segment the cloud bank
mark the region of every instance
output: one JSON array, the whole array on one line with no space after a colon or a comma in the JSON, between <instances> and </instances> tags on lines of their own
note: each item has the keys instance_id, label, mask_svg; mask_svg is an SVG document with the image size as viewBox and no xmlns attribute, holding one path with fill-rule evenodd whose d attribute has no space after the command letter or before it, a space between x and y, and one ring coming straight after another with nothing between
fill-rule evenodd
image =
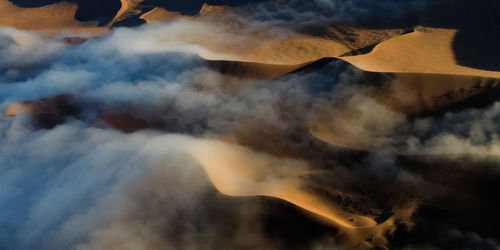
<instances>
[{"instance_id":1,"label":"cloud bank","mask_svg":"<svg viewBox=\"0 0 500 250\"><path fill-rule=\"evenodd\" d=\"M413 203L432 210L460 208L468 212L483 208L485 216L478 219L482 223L498 205L486 193L484 199L476 197L473 189L453 191L460 187L489 181L488 176L497 176L498 138L495 122L498 118L499 104L480 110L471 110L434 117L411 120L379 103L376 98L377 88L391 81L388 75L375 77L338 60L310 66L277 79L257 80L225 75L209 67L199 55L226 60L236 59L221 49L201 46L197 39L212 38L223 47L248 42L229 32L232 28L194 21L180 21L135 28L117 28L108 36L75 46L64 44L58 36L52 38L5 28L0 30L0 53L9 59L0 63L0 109L15 103L63 96L79 107L76 113L55 112L47 114L61 116L47 129L38 125L36 112L21 109L15 117L0 116L0 248L15 249L86 249L213 248L220 249L249 248L277 249L332 248L344 237L353 236L346 233L336 237L339 229L285 202L259 197L231 197L221 194L189 149L198 147L213 148L214 142L229 141L264 155L262 162L277 158L286 163L301 162L308 166L298 179L306 190L335 201L349 214L372 216L376 222L389 221L395 213ZM460 222L445 218L438 231L447 242L462 242L494 248L496 244L494 232L480 227L459 228ZM331 145L309 134L309 124L317 119L354 132L349 141L363 140L370 150L349 150ZM342 4L338 1L315 1L302 4L307 10L321 7L322 19L337 10L356 16L380 8L400 6L395 2L370 3L358 0ZM262 12L256 18L283 28L288 15L303 19L315 12L293 13ZM293 232L297 225L307 225L312 233ZM416 212L416 232L420 231L418 218L429 218L428 214ZM392 222L409 230L413 223L403 220ZM233 92L224 91L223 85L244 85ZM264 164L284 178L291 174ZM433 238L427 241L440 247L443 241ZM273 183L274 178L262 175L260 179ZM285 222L291 218L297 218L289 228ZM294 31L285 31L282 36L295 36ZM442 175L451 169L456 171L456 175ZM367 6L368 10L354 8L359 5ZM300 3L292 1L284 4L294 6ZM426 155L421 159L411 159L416 155Z\"/></svg>"}]
</instances>

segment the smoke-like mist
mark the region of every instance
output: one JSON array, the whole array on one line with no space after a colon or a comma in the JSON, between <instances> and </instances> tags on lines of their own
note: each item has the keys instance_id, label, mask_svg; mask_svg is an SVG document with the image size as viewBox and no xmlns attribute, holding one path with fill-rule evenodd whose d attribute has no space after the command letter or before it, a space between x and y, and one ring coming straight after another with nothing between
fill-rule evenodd
<instances>
[{"instance_id":1,"label":"smoke-like mist","mask_svg":"<svg viewBox=\"0 0 500 250\"><path fill-rule=\"evenodd\" d=\"M64 123L48 130L38 128L33 116L26 110L19 112L15 118L1 116L1 184L0 205L2 209L0 247L10 249L65 249L75 247L83 249L108 248L135 249L164 247L169 248L189 248L245 246L278 246L259 234L259 221L248 223L259 209L258 201L233 202L216 193L200 165L189 155L185 145L197 140L187 136L164 135L170 133L180 133L213 138L247 126L263 129L269 124L281 130L288 126L279 115L280 96L293 98L286 108L305 111L308 95L300 88L295 90L276 83L264 83L235 95L225 93L219 89L221 81L239 82L244 80L237 77L228 77L207 68L198 56L205 49L174 38L175 30L197 28L200 24L183 22L139 29L118 29L111 36L73 47L30 33L8 29L3 31L6 43L1 52L9 56L9 61L4 61L0 94L3 109L15 102L29 101L61 95L69 96L81 109L76 115L66 117ZM157 122L164 132L145 131L128 134L116 131L99 121L102 110L125 111L133 116ZM32 76L25 78L14 74L21 66L30 70ZM29 36L31 45L14 41L17 36ZM298 81L291 77L289 87L298 85ZM234 214L233 218L225 218L227 213ZM221 235L235 238L226 241ZM35 44L42 44L50 49L41 48ZM222 216L219 223L213 216ZM258 234L249 238L248 233ZM172 39L170 43L161 39Z\"/></svg>"},{"instance_id":2,"label":"smoke-like mist","mask_svg":"<svg viewBox=\"0 0 500 250\"><path fill-rule=\"evenodd\" d=\"M134 29L117 27L110 35L75 46L66 45L61 35L50 38L34 33L4 28L0 31L0 87L0 108L4 109L15 103L31 101L32 108L20 108L14 117L0 116L0 249L229 249L242 248L275 249L332 249L340 241L364 236L365 231L343 231L311 209L301 210L275 198L226 196L195 149L210 152L224 141L240 145L258 163L246 169L258 184L286 183L279 186L316 194L310 204L332 199L345 209L341 212L356 216L369 215L385 228L369 240L376 243L397 230L412 228L412 208L437 203L448 210L458 204L465 211L500 207L489 199L483 203L465 190L460 198L454 190L470 174L476 174L466 187L488 179L486 175L498 176L497 159L500 149L496 124L500 113L500 103L481 110L467 110L438 117L410 119L378 102L376 88L390 82L390 75L376 77L338 60L330 60L272 80L258 80L222 74L200 57L223 60L238 60L236 53L260 39L232 34L232 24L225 26L184 20L144 26ZM453 244L464 242L473 246L497 248L494 232L485 229L486 235L475 233L475 228L454 229L461 225L450 219L438 225L436 231ZM323 8L322 12L339 11L346 14L338 19L361 15L368 10L356 9L360 1L339 2L322 0L303 3L304 8ZM280 30L277 40L297 35L263 10L249 26L248 34L253 34L265 20L281 28L270 28L270 33ZM66 113L59 107L38 114L37 105L56 96L79 108ZM329 124L342 135L335 144L314 132L314 125ZM289 222L287 218L271 222L275 209L289 214L298 221ZM312 232L288 232L287 223L310 227ZM361 1L368 8L395 8L396 2L386 5ZM298 23L316 11L273 15L293 15ZM270 168L271 176L260 176L257 170L262 166ZM443 177L449 166L456 167L456 175ZM293 202L277 195L259 194ZM231 156L229 150L223 151L218 156ZM485 169L484 174L476 173L474 167ZM200 43L199 39L208 39L214 44ZM235 86L236 91L226 91L225 86ZM285 162L283 169L272 162ZM255 190L236 190L241 193L251 193ZM433 166L442 172L430 173ZM442 205L439 198L450 202ZM298 5L296 0L285 4ZM463 165L456 164L459 157ZM286 178L293 173L292 181Z\"/></svg>"}]
</instances>

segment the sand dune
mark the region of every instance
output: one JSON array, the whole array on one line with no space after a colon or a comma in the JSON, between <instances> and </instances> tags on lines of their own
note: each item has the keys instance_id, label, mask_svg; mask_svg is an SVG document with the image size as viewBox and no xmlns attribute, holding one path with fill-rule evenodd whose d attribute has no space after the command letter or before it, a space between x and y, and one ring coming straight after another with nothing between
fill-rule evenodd
<instances>
[{"instance_id":1,"label":"sand dune","mask_svg":"<svg viewBox=\"0 0 500 250\"><path fill-rule=\"evenodd\" d=\"M398 36L404 33L406 29L370 29L362 28L339 24L331 26L327 28L326 37L333 40L341 43L347 47L354 52L355 51L363 49L368 49L372 46L391 38Z\"/></svg>"},{"instance_id":2,"label":"sand dune","mask_svg":"<svg viewBox=\"0 0 500 250\"><path fill-rule=\"evenodd\" d=\"M237 57L241 60L249 62L254 62L274 64L301 64L311 62L326 57L335 57L351 51L348 47L336 41L304 35L302 36L285 39L274 42L267 45L245 53L238 54Z\"/></svg>"},{"instance_id":3,"label":"sand dune","mask_svg":"<svg viewBox=\"0 0 500 250\"><path fill-rule=\"evenodd\" d=\"M356 56L342 57L341 59L346 61L361 69L368 71L381 72L423 73L444 74L500 78L500 72L475 69L468 67L458 65L455 59L455 54L452 47L452 43L457 31L452 29L418 27L414 32L390 39L381 43L374 48L369 54Z\"/></svg>"},{"instance_id":4,"label":"sand dune","mask_svg":"<svg viewBox=\"0 0 500 250\"><path fill-rule=\"evenodd\" d=\"M403 30L378 30L360 29L352 27L344 27L342 32L339 31L326 37L320 37L303 34L294 34L290 36L279 37L275 36L273 30L259 30L248 33L244 30L228 30L229 33L236 34L242 37L246 37L251 42L245 43L241 43L236 46L230 44L226 41L221 41L215 45L205 41L198 44L215 52L228 54L232 56L231 60L235 59L240 61L273 64L289 64L287 65L310 63L317 60L328 57L332 57L344 59L341 55L376 44L399 34L403 33ZM214 59L210 55L200 54L205 59ZM224 58L216 58L220 60Z\"/></svg>"},{"instance_id":5,"label":"sand dune","mask_svg":"<svg viewBox=\"0 0 500 250\"><path fill-rule=\"evenodd\" d=\"M141 12L138 8L139 4L145 0L121 0L121 7L118 11L115 16L107 25L108 27L115 23L120 21L125 20L125 19L138 14Z\"/></svg>"},{"instance_id":6,"label":"sand dune","mask_svg":"<svg viewBox=\"0 0 500 250\"><path fill-rule=\"evenodd\" d=\"M452 46L456 30L447 29L425 28L420 27L414 32L390 39L379 44L369 53L364 55L340 57L339 59L344 60L363 70L383 74L388 81L373 94L372 98L392 111L402 113L409 117L419 116L447 111L451 108L467 108L470 104L468 100L477 99L473 104L485 104L497 101L500 72L481 70L462 66L457 64ZM323 119L311 122L310 129L311 134L322 140L337 146L361 150L371 150L380 146L380 142L389 139L383 134L369 135L357 117L349 110L345 110L345 113L337 114L335 119L326 111Z\"/></svg>"},{"instance_id":7,"label":"sand dune","mask_svg":"<svg viewBox=\"0 0 500 250\"><path fill-rule=\"evenodd\" d=\"M231 61L222 61L206 60L207 64L209 68L219 72L225 75L234 76L242 78L259 79L271 79L279 77L289 73L308 64L287 65L273 64L255 63L251 62ZM237 87L237 89L244 86L230 86L226 85L221 88L233 88ZM237 84L237 82L231 81L230 85Z\"/></svg>"},{"instance_id":8,"label":"sand dune","mask_svg":"<svg viewBox=\"0 0 500 250\"><path fill-rule=\"evenodd\" d=\"M93 22L79 22L74 17L78 7L76 4L64 2L61 2L36 8L22 8L15 5L7 0L0 0L0 25L9 26L17 29L28 30L46 31L67 29L77 32L87 31L88 32L98 32L102 31L102 28L97 28L97 23Z\"/></svg>"},{"instance_id":9,"label":"sand dune","mask_svg":"<svg viewBox=\"0 0 500 250\"><path fill-rule=\"evenodd\" d=\"M374 131L377 125L364 123L363 117L369 117L369 121L380 121L381 126L386 126L384 121L392 121L394 126L414 117L419 117L457 110L457 111L472 107L469 100L475 99L474 105L487 105L495 102L500 94L500 79L458 75L436 74L395 73L385 75L391 80L367 97L372 103L365 105L360 102L356 102L356 106L331 110L325 109L318 119L310 123L309 128L312 135L331 144L342 147L360 150L372 150L380 146L380 143L394 137L390 130L392 126L386 131Z\"/></svg>"},{"instance_id":10,"label":"sand dune","mask_svg":"<svg viewBox=\"0 0 500 250\"><path fill-rule=\"evenodd\" d=\"M475 96L494 89L498 86L500 79L470 76L439 74L394 73L394 81L391 86L381 90L376 98L379 102L384 104L396 111L404 113L411 116L426 114L443 111L450 106L464 101Z\"/></svg>"},{"instance_id":11,"label":"sand dune","mask_svg":"<svg viewBox=\"0 0 500 250\"><path fill-rule=\"evenodd\" d=\"M208 60L226 60L259 63L273 65L297 65L309 63L325 57L338 57L349 52L373 45L403 33L404 29L366 29L343 25L337 25L330 27L328 34L323 37L304 34L293 34L262 25L235 15L223 15L232 8L221 6L212 6L205 4L200 11L200 15L196 17L182 16L178 13L165 10L161 8L155 8L140 17L149 23L151 22L181 18L190 19L198 22L215 25L217 30L209 29L195 31L187 30L182 36L183 42L200 46L212 53L199 53L201 57Z\"/></svg>"},{"instance_id":12,"label":"sand dune","mask_svg":"<svg viewBox=\"0 0 500 250\"><path fill-rule=\"evenodd\" d=\"M208 141L202 141L191 144L187 149L203 166L215 187L224 194L232 196L269 196L285 200L321 217L340 230L339 240L350 246L365 246L369 247L382 246L387 243L386 236L391 234L395 229L395 222L408 223L415 208L414 206L398 211L383 223L379 224L371 217L349 213L334 202L308 189L307 175L310 171L307 164L301 161L274 157L264 154L255 152L243 147L220 142Z\"/></svg>"},{"instance_id":13,"label":"sand dune","mask_svg":"<svg viewBox=\"0 0 500 250\"><path fill-rule=\"evenodd\" d=\"M396 227L395 223L401 223L411 225L410 219L416 206L408 206L408 208L394 211L394 215L381 223L376 223L374 215L355 214L346 210L334 197L330 197L330 193L336 193L341 196L345 195L328 187L315 183L309 176L314 173L305 161L289 158L272 156L265 153L260 153L238 145L210 140L202 140L194 139L182 148L195 157L203 167L213 184L221 193L232 196L266 196L281 199L291 203L311 213L339 230L338 240L346 245L372 247L387 245L387 236L393 233ZM65 95L36 101L12 104L5 111L8 116L15 116L21 109L37 118L42 116L44 122L51 121L60 122L60 118L64 117L69 114L68 111L77 110L73 108ZM133 115L108 112L101 118L111 126L129 133L149 126L147 121L137 119ZM58 123L44 123L45 127L53 126Z\"/></svg>"},{"instance_id":14,"label":"sand dune","mask_svg":"<svg viewBox=\"0 0 500 250\"><path fill-rule=\"evenodd\" d=\"M210 60L234 60L267 64L296 65L308 63L326 57L337 57L352 51L380 42L403 32L401 29L391 30L377 30L361 29L345 26L332 26L327 37L319 37L303 34L286 35L282 37L276 37L277 32L267 27L256 29L245 24L251 20L241 20L234 15L220 15L231 9L223 6L212 6L205 4L200 11L200 16L195 18L188 16L182 16L178 13L168 11L158 7L144 14L140 17L148 22L176 19L180 17L188 19L193 19L218 26L226 32L239 37L238 41L231 41L223 36L218 36L219 31L207 30L201 34L188 29L183 37L184 42L198 45L210 51L220 54L224 54L228 57L214 57L212 53L200 53L201 57ZM97 23L92 22L84 23L78 21L74 18L78 5L63 2L35 8L23 8L16 6L7 0L0 0L0 25L10 26L18 29L56 31L65 29L74 32L102 32L115 23L140 13L140 5L143 0L122 0L122 6L111 21L104 27L97 27Z\"/></svg>"},{"instance_id":15,"label":"sand dune","mask_svg":"<svg viewBox=\"0 0 500 250\"><path fill-rule=\"evenodd\" d=\"M214 14L219 14L225 11L230 10L230 8L225 6L215 6L209 5L205 3L202 7L199 12L200 16L196 17L186 15L182 15L182 14L178 12L170 11L160 7L156 7L149 11L141 15L140 18L144 20L148 23L177 19L178 18L182 18L194 20L195 19L200 19L200 17L208 16Z\"/></svg>"},{"instance_id":16,"label":"sand dune","mask_svg":"<svg viewBox=\"0 0 500 250\"><path fill-rule=\"evenodd\" d=\"M140 18L144 20L148 23L156 22L161 21L171 20L179 18L190 18L186 16L182 16L181 13L168 11L164 9L159 7L156 7L151 10L141 15Z\"/></svg>"}]
</instances>

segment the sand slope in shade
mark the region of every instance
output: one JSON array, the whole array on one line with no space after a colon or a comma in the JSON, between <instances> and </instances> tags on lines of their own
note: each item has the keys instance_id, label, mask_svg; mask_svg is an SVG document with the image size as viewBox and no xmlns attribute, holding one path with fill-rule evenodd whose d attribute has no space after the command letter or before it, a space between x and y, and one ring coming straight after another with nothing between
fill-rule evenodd
<instances>
[{"instance_id":1,"label":"sand slope in shade","mask_svg":"<svg viewBox=\"0 0 500 250\"><path fill-rule=\"evenodd\" d=\"M311 121L309 128L312 135L319 139L334 145L347 148L370 151L376 149L383 142L395 137L393 127L387 127L387 131L374 131L373 128L381 127L373 124L364 124L362 117L369 117L369 121L380 121L381 126L388 124L398 125L404 122L409 118L438 114L455 110L461 110L471 107L468 101L473 98L482 100L474 100L475 105L487 105L497 100L496 96L500 96L500 79L458 75L435 74L399 73L390 74L380 73L391 79L369 96L369 105L357 101L354 107L340 108L336 110L332 110L327 107L315 121ZM398 152L403 154L406 152Z\"/></svg>"},{"instance_id":2,"label":"sand slope in shade","mask_svg":"<svg viewBox=\"0 0 500 250\"><path fill-rule=\"evenodd\" d=\"M248 62L234 61L223 61L207 60L206 63L209 68L219 72L225 75L231 76L235 76L240 78L257 79L271 79L279 77L285 75L308 64L287 65L283 65L269 64ZM233 81L228 82L232 85L222 83L222 89L230 88L236 91L247 85L241 85L237 82ZM243 79L241 82L244 83Z\"/></svg>"},{"instance_id":3,"label":"sand slope in shade","mask_svg":"<svg viewBox=\"0 0 500 250\"><path fill-rule=\"evenodd\" d=\"M452 47L453 40L456 34L457 30L449 29L418 27L414 32L396 37L383 42L378 45L369 53L364 55L343 57L341 59L350 63L363 70L377 72L425 73L442 74L447 74L496 78L500 78L500 72L475 69L468 67L458 65L455 59L455 54Z\"/></svg>"},{"instance_id":4,"label":"sand slope in shade","mask_svg":"<svg viewBox=\"0 0 500 250\"><path fill-rule=\"evenodd\" d=\"M402 34L407 30L403 29L371 29L349 26L348 25L336 24L328 27L325 36L330 39L339 42L350 49L350 50L354 51L370 47L393 37L398 36Z\"/></svg>"}]
</instances>

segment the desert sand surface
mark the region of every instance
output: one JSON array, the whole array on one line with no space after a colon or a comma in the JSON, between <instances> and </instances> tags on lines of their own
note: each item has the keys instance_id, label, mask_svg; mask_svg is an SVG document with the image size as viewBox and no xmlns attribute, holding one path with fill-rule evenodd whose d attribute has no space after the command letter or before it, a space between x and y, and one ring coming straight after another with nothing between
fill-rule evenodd
<instances>
[{"instance_id":1,"label":"desert sand surface","mask_svg":"<svg viewBox=\"0 0 500 250\"><path fill-rule=\"evenodd\" d=\"M326 219L336 227L340 229L345 244L352 246L364 246L371 247L382 246L387 244L386 235L393 233L394 221L409 221L415 207L408 208L404 211L397 211L394 216L379 224L371 217L347 213L338 205L306 189L309 184L305 180L309 171L306 162L289 159L276 158L265 154L255 152L243 147L220 142L213 142L205 141L191 146L188 150L203 166L209 177L217 189L224 194L234 196L266 196L278 198L287 201ZM364 241L370 238L370 242Z\"/></svg>"},{"instance_id":2,"label":"desert sand surface","mask_svg":"<svg viewBox=\"0 0 500 250\"><path fill-rule=\"evenodd\" d=\"M152 0L121 0L121 7L103 23L78 21L75 17L79 4L63 1L34 8L19 7L6 0L0 0L0 25L15 28L3 33L16 43L7 51L22 61L32 54L16 54L16 49L37 47L35 42L57 39L72 45L34 61L44 66L24 77L24 68L0 63L0 89L5 83L19 94L0 90L0 104L5 108L0 119L0 148L0 163L12 164L22 170L4 176L0 165L0 180L14 180L0 185L0 207L18 203L17 192L29 192L25 217L35 220L40 232L51 231L43 223L57 217L44 216L49 211L65 212L73 209L58 204L92 201L89 210L81 209L70 222L56 226L69 235L90 216L88 232L65 240L102 238L139 239L132 248L141 248L143 242L154 241L149 247L160 244L165 230L195 229L188 236L175 232L176 240L198 241L200 223L205 223L201 211L210 210L198 204L199 197L180 190L182 200L173 199L173 188L164 183L151 188L170 203L167 207L152 199L151 205L163 215L178 201L181 208L167 215L177 219L196 218L196 223L141 223L155 217L141 212L138 218L129 219L124 211L134 202L127 198L137 186L130 186L149 165L165 170L170 164L187 165L186 154L194 160L198 171L206 173L217 194L228 198L257 197L289 204L312 220L338 232L312 245L310 249L353 248L399 248L396 239L418 226L429 232L443 225L427 226L429 218L443 224L444 238L458 235L486 242L500 238L487 222L498 204L491 194L499 183L489 171L497 172L498 134L495 126L500 95L500 72L461 65L457 62L454 42L459 29L446 28L386 26L373 28L357 27L354 22L322 16L303 27L319 28L306 33L292 27L295 14L300 21L303 9L279 11L279 18L264 15L283 4L260 6L262 13L240 16L237 7L203 4L199 12L189 15L161 7ZM231 230L240 230L238 223L247 223L252 230L272 233L267 225L254 225L243 215ZM119 238L129 230L122 221L132 221L143 234ZM27 169L36 173L36 178L14 179ZM37 173L46 165L52 166L45 175L57 174L49 180ZM119 220L118 230L101 230L114 220ZM284 250L290 240L273 236ZM219 237L215 230L202 243L210 246L212 237ZM216 217L238 217L222 209ZM127 29L127 20L146 25ZM420 147L428 145L443 151L425 151ZM20 233L31 233L31 227L18 229L10 222ZM304 225L283 223L282 227L300 227ZM197 188L191 175L183 173L186 178ZM15 206L5 214L17 216ZM322 4L322 12L329 4L324 1L312 1ZM241 213L268 207L246 208ZM29 36L32 31L48 37ZM79 197L101 192L103 196ZM86 37L70 33L94 33ZM115 179L126 179L113 187ZM52 240L44 238L30 245ZM104 210L115 217L97 213ZM29 33L16 33L14 29L25 30ZM40 197L41 204L30 203ZM61 196L52 191L65 190ZM64 143L77 140L78 145ZM92 38L105 40L87 42ZM74 181L65 179L76 176Z\"/></svg>"},{"instance_id":3,"label":"desert sand surface","mask_svg":"<svg viewBox=\"0 0 500 250\"><path fill-rule=\"evenodd\" d=\"M183 17L184 18L189 18L185 16L182 16L179 12L174 12L166 10L160 7L156 7L151 10L141 15L140 18L144 20L148 23L171 20Z\"/></svg>"},{"instance_id":4,"label":"desert sand surface","mask_svg":"<svg viewBox=\"0 0 500 250\"><path fill-rule=\"evenodd\" d=\"M15 5L7 0L2 0L0 3L0 25L10 26L19 29L37 30L44 29L60 29L66 27L81 25L74 17L77 10L77 5L64 2L58 3L37 8L22 8Z\"/></svg>"},{"instance_id":5,"label":"desert sand surface","mask_svg":"<svg viewBox=\"0 0 500 250\"><path fill-rule=\"evenodd\" d=\"M122 21L128 18L141 13L141 10L138 9L139 5L144 0L121 0L121 7L118 11L115 16L107 25L109 27L117 22Z\"/></svg>"},{"instance_id":6,"label":"desert sand surface","mask_svg":"<svg viewBox=\"0 0 500 250\"><path fill-rule=\"evenodd\" d=\"M242 78L259 79L274 79L282 76L292 72L303 67L308 64L287 65L275 64L268 64L251 62L231 61L224 61L206 60L208 67L226 75L235 76ZM227 88L233 88L236 90L245 87L233 81L227 84ZM245 80L240 82L245 83Z\"/></svg>"},{"instance_id":7,"label":"desert sand surface","mask_svg":"<svg viewBox=\"0 0 500 250\"><path fill-rule=\"evenodd\" d=\"M378 72L386 72L423 73L446 74L484 77L491 78L500 78L500 72L475 69L458 65L455 59L452 43L457 31L453 29L448 29L421 27L417 27L414 32L390 39L379 44L369 53L365 55L342 57L342 59L364 70Z\"/></svg>"},{"instance_id":8,"label":"desert sand surface","mask_svg":"<svg viewBox=\"0 0 500 250\"><path fill-rule=\"evenodd\" d=\"M389 114L384 119L395 121L401 121L437 115L448 112L457 112L469 108L473 108L472 103L481 106L487 106L493 103L499 92L499 79L470 76L439 74L393 73L386 76L388 80L385 84L372 94L373 102L370 107L362 105L353 109L349 108L333 111L326 110L317 120L311 122L310 127L311 134L324 141L337 146L359 150L374 150L385 140L389 140L390 134L378 133L374 135L366 133L370 124L364 124L361 117L372 116L362 110L374 110L372 115L379 116L383 114ZM406 152L398 152L404 154Z\"/></svg>"},{"instance_id":9,"label":"desert sand surface","mask_svg":"<svg viewBox=\"0 0 500 250\"><path fill-rule=\"evenodd\" d=\"M17 29L26 30L41 31L47 33L52 34L61 30L68 30L76 33L85 32L98 33L103 31L103 28L97 27L97 23L91 22L80 22L75 19L75 14L78 8L76 4L65 2L61 2L34 8L25 8L19 7L7 0L2 0L0 3L0 25L13 27Z\"/></svg>"}]
</instances>

